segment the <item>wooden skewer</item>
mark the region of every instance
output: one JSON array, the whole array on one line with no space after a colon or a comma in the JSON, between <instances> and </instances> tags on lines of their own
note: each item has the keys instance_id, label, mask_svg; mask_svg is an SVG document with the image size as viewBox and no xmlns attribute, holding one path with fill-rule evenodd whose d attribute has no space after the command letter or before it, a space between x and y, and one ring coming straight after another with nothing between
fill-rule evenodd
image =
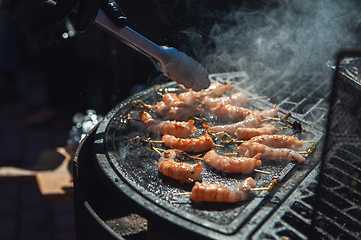
<instances>
[{"instance_id":1,"label":"wooden skewer","mask_svg":"<svg viewBox=\"0 0 361 240\"><path fill-rule=\"evenodd\" d=\"M191 192L180 192L178 193L172 193L173 196L177 196L186 195L191 195Z\"/></svg>"},{"instance_id":2,"label":"wooden skewer","mask_svg":"<svg viewBox=\"0 0 361 240\"><path fill-rule=\"evenodd\" d=\"M306 150L308 151L298 151L299 154L310 154L310 150ZM230 156L234 156L238 154L236 153L224 153L223 155Z\"/></svg>"},{"instance_id":3,"label":"wooden skewer","mask_svg":"<svg viewBox=\"0 0 361 240\"><path fill-rule=\"evenodd\" d=\"M259 191L270 190L270 188L268 187L260 187L258 188L251 188L250 191ZM190 195L193 193L191 192L180 192L178 193L172 193L173 196L177 196Z\"/></svg>"},{"instance_id":4,"label":"wooden skewer","mask_svg":"<svg viewBox=\"0 0 361 240\"><path fill-rule=\"evenodd\" d=\"M143 137L136 137L130 140L133 145L133 140L137 141L140 147L148 150L152 150L156 152L160 155L161 155L161 152L159 151L165 151L165 150L158 148L156 148L154 144L156 142L160 142L158 141L153 141L147 138ZM145 142L149 143L149 148L147 148L142 145Z\"/></svg>"},{"instance_id":5,"label":"wooden skewer","mask_svg":"<svg viewBox=\"0 0 361 240\"><path fill-rule=\"evenodd\" d=\"M317 142L314 142L308 149L307 147L306 154L305 153L304 157L308 157L308 156L316 151L317 147Z\"/></svg>"},{"instance_id":6,"label":"wooden skewer","mask_svg":"<svg viewBox=\"0 0 361 240\"><path fill-rule=\"evenodd\" d=\"M128 114L126 115L121 118L121 122L127 124L131 121L135 121L140 122L142 121L139 119L135 119L130 116L130 114Z\"/></svg>"},{"instance_id":7,"label":"wooden skewer","mask_svg":"<svg viewBox=\"0 0 361 240\"><path fill-rule=\"evenodd\" d=\"M269 190L272 188L268 187L260 187L258 188L251 188L250 191L260 191Z\"/></svg>"},{"instance_id":8,"label":"wooden skewer","mask_svg":"<svg viewBox=\"0 0 361 240\"><path fill-rule=\"evenodd\" d=\"M231 137L228 133L222 132L217 134L220 134L220 139L221 143L226 144L234 144L237 148L237 143L242 143L246 141L242 140L238 140ZM223 141L223 137L226 136L227 139L228 137L228 141Z\"/></svg>"},{"instance_id":9,"label":"wooden skewer","mask_svg":"<svg viewBox=\"0 0 361 240\"><path fill-rule=\"evenodd\" d=\"M270 120L274 120L284 122L286 122L291 115L291 113L286 113L288 114L283 115L278 118L273 117L269 117L264 119L262 119L262 122Z\"/></svg>"},{"instance_id":10,"label":"wooden skewer","mask_svg":"<svg viewBox=\"0 0 361 240\"><path fill-rule=\"evenodd\" d=\"M143 107L150 108L153 106L144 103L143 101L138 99L139 100L133 100L131 103L133 107Z\"/></svg>"},{"instance_id":11,"label":"wooden skewer","mask_svg":"<svg viewBox=\"0 0 361 240\"><path fill-rule=\"evenodd\" d=\"M265 174L272 175L270 172L256 169L254 169L255 172L264 173Z\"/></svg>"}]
</instances>

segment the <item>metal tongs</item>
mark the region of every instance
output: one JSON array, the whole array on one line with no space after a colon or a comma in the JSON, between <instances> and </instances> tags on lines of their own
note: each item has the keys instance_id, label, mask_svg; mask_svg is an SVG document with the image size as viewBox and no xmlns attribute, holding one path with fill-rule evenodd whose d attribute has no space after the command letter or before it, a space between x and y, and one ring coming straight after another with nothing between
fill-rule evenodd
<instances>
[{"instance_id":1,"label":"metal tongs","mask_svg":"<svg viewBox=\"0 0 361 240\"><path fill-rule=\"evenodd\" d=\"M192 58L172 47L159 46L144 37L131 29L127 27L122 28L118 27L101 11L99 11L95 20L94 23L104 30L110 33L124 43L148 57L153 63L157 70L163 72L166 76L180 84L183 84L186 88L191 88L196 91L209 87L210 83L208 76L208 72L201 65Z\"/></svg>"}]
</instances>

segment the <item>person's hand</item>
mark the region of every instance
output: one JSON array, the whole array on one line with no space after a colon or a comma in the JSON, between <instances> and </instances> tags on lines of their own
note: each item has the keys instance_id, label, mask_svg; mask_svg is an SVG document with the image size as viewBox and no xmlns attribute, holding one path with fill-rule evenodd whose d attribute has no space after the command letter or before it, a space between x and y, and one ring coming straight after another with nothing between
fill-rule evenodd
<instances>
[{"instance_id":1,"label":"person's hand","mask_svg":"<svg viewBox=\"0 0 361 240\"><path fill-rule=\"evenodd\" d=\"M99 9L103 10L106 15L119 27L125 27L127 22L127 18L121 10L117 3L113 0L57 0L55 8L55 19L58 23L62 21L74 10L72 9L77 9L77 14L75 22L75 29L81 32L85 31L95 19L97 15Z\"/></svg>"}]
</instances>

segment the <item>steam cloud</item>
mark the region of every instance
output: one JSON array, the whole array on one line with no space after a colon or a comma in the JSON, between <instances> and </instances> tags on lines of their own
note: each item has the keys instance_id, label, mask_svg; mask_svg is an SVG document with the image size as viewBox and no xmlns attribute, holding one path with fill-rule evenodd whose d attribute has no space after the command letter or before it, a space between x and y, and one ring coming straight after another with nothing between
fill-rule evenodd
<instances>
[{"instance_id":1,"label":"steam cloud","mask_svg":"<svg viewBox=\"0 0 361 240\"><path fill-rule=\"evenodd\" d=\"M185 29L181 32L186 35L189 42L185 45L191 49L182 49L186 52L192 51L196 58L212 73L220 72L245 71L252 77L266 77L275 76L281 78L313 71L325 70L327 61L335 59L335 55L341 48L358 46L359 42L357 31L361 18L360 3L351 0L345 1L329 0L275 1L277 4L259 4L255 8L243 3L227 12L215 11L208 11L206 6L198 7L198 11L194 9L195 4L201 4L202 1L188 0L186 6L189 17L198 14L200 24ZM212 24L208 31L203 31L205 26L210 23ZM180 20L186 23L185 19L172 19L175 21ZM168 14L176 18L176 14Z\"/></svg>"}]
</instances>

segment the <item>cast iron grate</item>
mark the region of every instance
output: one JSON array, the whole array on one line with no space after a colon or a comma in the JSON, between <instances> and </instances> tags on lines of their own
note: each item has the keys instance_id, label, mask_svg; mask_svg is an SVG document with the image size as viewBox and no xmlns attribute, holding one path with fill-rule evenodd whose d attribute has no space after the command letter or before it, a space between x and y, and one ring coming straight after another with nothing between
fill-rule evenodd
<instances>
[{"instance_id":1,"label":"cast iron grate","mask_svg":"<svg viewBox=\"0 0 361 240\"><path fill-rule=\"evenodd\" d=\"M264 223L252 237L252 239L271 239L275 240L294 239L307 239L307 235L312 222L313 206L315 195L316 187L318 183L317 178L319 174L320 163L302 182L283 204L277 209L267 222Z\"/></svg>"},{"instance_id":2,"label":"cast iron grate","mask_svg":"<svg viewBox=\"0 0 361 240\"><path fill-rule=\"evenodd\" d=\"M215 80L222 80L229 81L230 79L239 87L247 92L269 97L266 101L277 104L277 107L284 112L291 112L297 119L302 120L313 127L322 131L326 128L327 117L329 106L329 99L331 91L332 76L332 72L324 78L317 75L304 77L297 82L293 77L287 80L283 79L281 84L274 81L267 81L261 82L256 88L249 77L241 71L236 78L233 73L213 76ZM259 229L252 237L252 239L307 239L309 229L312 221L313 205L315 198L316 187L318 183L317 179L320 171L320 165L318 165L281 206ZM332 226L328 231L333 232ZM330 185L332 180L329 180Z\"/></svg>"},{"instance_id":3,"label":"cast iron grate","mask_svg":"<svg viewBox=\"0 0 361 240\"><path fill-rule=\"evenodd\" d=\"M361 66L360 61L361 51L352 49L341 52L338 61L338 67L335 75L332 94L323 162L309 174L296 190L263 226L253 235L253 239L309 239L361 239L361 233L361 183L361 149L359 129L361 92L358 70ZM354 74L350 74L351 69Z\"/></svg>"},{"instance_id":4,"label":"cast iron grate","mask_svg":"<svg viewBox=\"0 0 361 240\"><path fill-rule=\"evenodd\" d=\"M361 170L360 166L361 162L361 144L340 144L325 161L329 162L323 170L321 174L322 180L318 186L318 181L320 169L320 164L315 168L292 194L286 202L279 208L253 237L253 239L273 239L277 240L290 239L308 239L311 225L313 219L317 231L312 232L314 239L360 239L361 235L361 210L360 206L361 198ZM314 208L316 193L321 204ZM335 174L342 177L334 178Z\"/></svg>"},{"instance_id":5,"label":"cast iron grate","mask_svg":"<svg viewBox=\"0 0 361 240\"><path fill-rule=\"evenodd\" d=\"M320 184L317 192L318 200L314 214L314 225L317 232L327 239L361 239L361 222L360 224L361 214L360 200L361 194L361 170L359 166L361 162L361 144L339 143L324 161L328 163L323 166Z\"/></svg>"},{"instance_id":6,"label":"cast iron grate","mask_svg":"<svg viewBox=\"0 0 361 240\"><path fill-rule=\"evenodd\" d=\"M322 239L361 239L361 207L360 203L361 189L361 127L359 123L361 119L361 94L360 75L361 63L360 59L361 53L360 49L349 49L341 52L338 58L330 104L330 111L324 149L322 166L319 184L316 195L315 207L312 225L312 234L322 236Z\"/></svg>"},{"instance_id":7,"label":"cast iron grate","mask_svg":"<svg viewBox=\"0 0 361 240\"><path fill-rule=\"evenodd\" d=\"M246 72L236 72L220 74L214 74L209 77L214 80L229 82L232 81L234 85L250 96L258 95L268 97L260 102L267 103L277 104L277 107L283 112L292 112L292 116L310 125L314 128L321 131L325 128L327 121L327 115L329 107L329 98L331 90L332 81L331 81L333 72L331 70L326 74L317 74L311 75L290 77L286 79L278 80L263 79L257 80L251 79Z\"/></svg>"}]
</instances>

